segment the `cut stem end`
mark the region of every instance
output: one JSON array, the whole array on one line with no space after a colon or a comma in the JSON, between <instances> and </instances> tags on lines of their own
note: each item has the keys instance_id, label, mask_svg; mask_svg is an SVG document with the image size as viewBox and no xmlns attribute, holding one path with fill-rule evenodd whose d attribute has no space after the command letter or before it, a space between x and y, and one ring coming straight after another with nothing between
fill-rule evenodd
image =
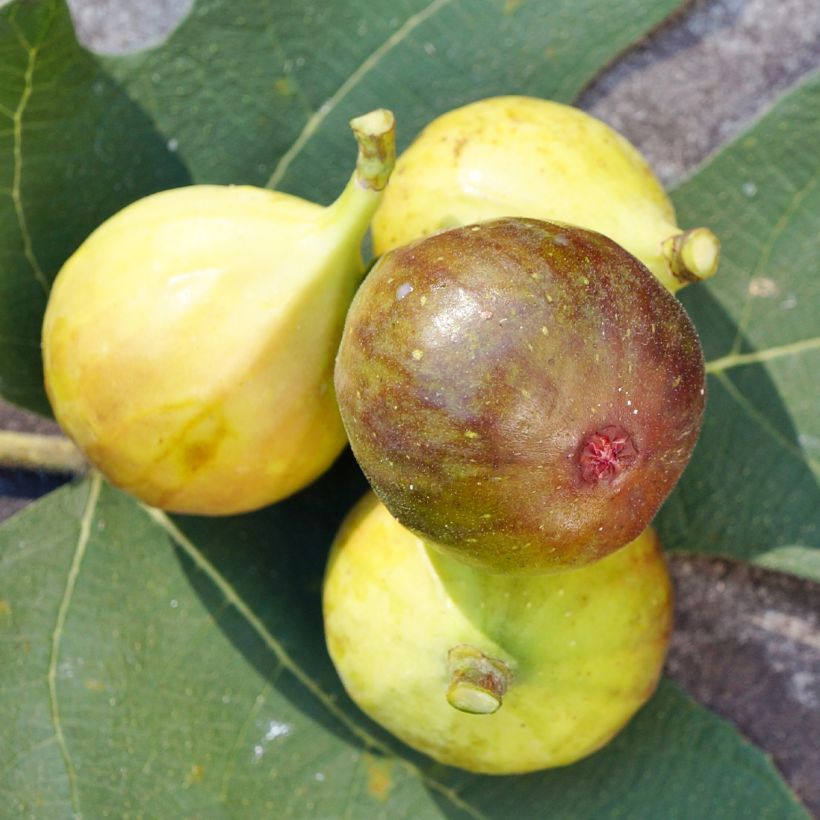
<instances>
[{"instance_id":1,"label":"cut stem end","mask_svg":"<svg viewBox=\"0 0 820 820\"><path fill-rule=\"evenodd\" d=\"M709 228L699 227L671 236L662 243L662 250L671 272L679 287L692 282L702 281L714 275L718 268L720 252L720 243L716 235Z\"/></svg>"},{"instance_id":2,"label":"cut stem end","mask_svg":"<svg viewBox=\"0 0 820 820\"><path fill-rule=\"evenodd\" d=\"M356 178L362 186L378 191L384 190L395 163L395 117L388 109L378 109L350 120L350 124L359 147L359 152L356 168Z\"/></svg>"},{"instance_id":3,"label":"cut stem end","mask_svg":"<svg viewBox=\"0 0 820 820\"><path fill-rule=\"evenodd\" d=\"M358 145L358 154L355 170L341 194L325 211L322 218L325 225L332 227L343 244L358 247L369 227L371 218L378 206L395 163L395 121L392 113L383 108L353 119L350 124Z\"/></svg>"},{"instance_id":4,"label":"cut stem end","mask_svg":"<svg viewBox=\"0 0 820 820\"><path fill-rule=\"evenodd\" d=\"M462 644L452 648L448 655L448 665L450 676L450 683L447 693L447 699L451 706L460 711L472 714L492 714L501 707L503 696L506 692L513 675L508 665L499 659L489 657L473 646Z\"/></svg>"}]
</instances>

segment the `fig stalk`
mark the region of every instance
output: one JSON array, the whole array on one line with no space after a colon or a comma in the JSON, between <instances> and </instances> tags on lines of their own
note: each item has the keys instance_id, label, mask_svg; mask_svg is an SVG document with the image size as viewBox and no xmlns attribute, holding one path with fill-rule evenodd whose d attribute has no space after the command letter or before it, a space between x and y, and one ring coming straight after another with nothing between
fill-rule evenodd
<instances>
[{"instance_id":1,"label":"fig stalk","mask_svg":"<svg viewBox=\"0 0 820 820\"><path fill-rule=\"evenodd\" d=\"M385 109L378 109L349 121L358 146L358 154L355 169L343 191L325 211L322 221L325 226L335 229L341 237L350 237L357 247L362 235L366 230L379 203L395 162L395 123L393 113Z\"/></svg>"},{"instance_id":2,"label":"fig stalk","mask_svg":"<svg viewBox=\"0 0 820 820\"><path fill-rule=\"evenodd\" d=\"M33 470L56 473L80 473L88 470L88 464L79 449L66 437L59 435L49 435L11 431L0 431L0 467Z\"/></svg>"},{"instance_id":3,"label":"fig stalk","mask_svg":"<svg viewBox=\"0 0 820 820\"><path fill-rule=\"evenodd\" d=\"M351 120L350 125L354 133L359 149L356 168L356 177L362 186L381 192L387 184L395 162L395 123L393 113L386 109L378 109Z\"/></svg>"},{"instance_id":4,"label":"fig stalk","mask_svg":"<svg viewBox=\"0 0 820 820\"><path fill-rule=\"evenodd\" d=\"M503 697L511 681L511 672L507 664L498 658L489 657L472 645L462 644L452 647L448 654L448 664L450 675L450 685L447 692L447 699L451 706L460 711L472 714L493 714L501 707Z\"/></svg>"},{"instance_id":5,"label":"fig stalk","mask_svg":"<svg viewBox=\"0 0 820 820\"><path fill-rule=\"evenodd\" d=\"M665 286L674 293L678 289L689 283L702 281L714 275L717 270L719 262L720 242L709 228L700 227L674 234L662 242L661 248L668 265L671 281L664 277L659 277Z\"/></svg>"}]
</instances>

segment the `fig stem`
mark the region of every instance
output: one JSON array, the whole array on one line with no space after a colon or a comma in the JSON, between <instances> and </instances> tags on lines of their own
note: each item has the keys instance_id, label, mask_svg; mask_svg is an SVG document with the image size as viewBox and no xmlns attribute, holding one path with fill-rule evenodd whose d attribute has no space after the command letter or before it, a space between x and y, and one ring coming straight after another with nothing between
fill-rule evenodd
<instances>
[{"instance_id":1,"label":"fig stem","mask_svg":"<svg viewBox=\"0 0 820 820\"><path fill-rule=\"evenodd\" d=\"M450 684L447 691L447 699L451 706L460 711L472 714L492 714L502 706L502 699L512 679L512 674L508 665L500 659L489 657L475 647L467 644L461 644L451 648L448 654L448 668L450 676Z\"/></svg>"},{"instance_id":2,"label":"fig stem","mask_svg":"<svg viewBox=\"0 0 820 820\"><path fill-rule=\"evenodd\" d=\"M326 210L324 216L325 223L332 226L337 236L341 237L344 243L350 242L357 247L369 228L370 221L381 199L384 190L395 163L395 120L393 114L385 109L378 109L369 113L353 119L350 123L359 148L355 170L339 197Z\"/></svg>"},{"instance_id":3,"label":"fig stem","mask_svg":"<svg viewBox=\"0 0 820 820\"><path fill-rule=\"evenodd\" d=\"M662 242L662 251L674 280L674 291L687 284L707 279L714 275L718 267L720 251L720 243L716 235L708 228L700 227L674 234Z\"/></svg>"},{"instance_id":4,"label":"fig stem","mask_svg":"<svg viewBox=\"0 0 820 820\"><path fill-rule=\"evenodd\" d=\"M354 133L359 149L356 167L356 177L362 186L381 192L385 187L395 164L396 155L395 142L395 118L391 111L384 109L377 109L367 114L357 117L350 121L350 126Z\"/></svg>"},{"instance_id":5,"label":"fig stem","mask_svg":"<svg viewBox=\"0 0 820 820\"><path fill-rule=\"evenodd\" d=\"M86 471L89 465L77 447L66 436L29 433L13 431L0 431L0 467L6 468L23 469L54 473L81 473Z\"/></svg>"}]
</instances>

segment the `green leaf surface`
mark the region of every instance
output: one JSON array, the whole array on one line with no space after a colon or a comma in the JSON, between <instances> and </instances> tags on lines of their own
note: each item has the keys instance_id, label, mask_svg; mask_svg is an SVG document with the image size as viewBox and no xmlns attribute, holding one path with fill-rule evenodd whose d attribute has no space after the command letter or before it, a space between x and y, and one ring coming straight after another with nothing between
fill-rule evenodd
<instances>
[{"instance_id":1,"label":"green leaf surface","mask_svg":"<svg viewBox=\"0 0 820 820\"><path fill-rule=\"evenodd\" d=\"M399 744L363 716L346 698L324 649L318 588L328 546L342 516L365 487L348 457L323 480L300 496L254 515L220 520L168 517L142 508L96 479L61 489L0 528L0 814L30 817L510 817L590 818L805 817L767 759L727 724L696 706L667 682L612 745L574 767L521 777L478 777L436 765ZM395 110L404 146L429 119L456 104L497 93L524 93L570 101L598 70L678 6L673 0L558 0L548 3L513 0L401 0L304 5L264 0L201 0L166 43L147 53L115 58L92 55L77 45L65 6L55 0L20 0L0 10L0 391L17 404L48 413L40 369L39 328L49 284L63 262L94 227L124 205L154 190L195 182L270 184L326 204L351 172L354 150L346 121L378 105ZM682 225L710 224L724 241L724 267L713 283L685 295L712 362L708 419L694 462L660 520L671 546L781 561L785 554L805 572L807 547L816 536L818 436L811 386L813 268L818 214L811 159L817 140L817 82L808 84L676 192ZM772 279L780 299L748 294L755 280L765 292Z\"/></svg>"},{"instance_id":2,"label":"green leaf surface","mask_svg":"<svg viewBox=\"0 0 820 820\"><path fill-rule=\"evenodd\" d=\"M820 550L796 546L782 546L754 557L754 563L767 568L804 577L816 582L820 582Z\"/></svg>"},{"instance_id":3,"label":"green leaf surface","mask_svg":"<svg viewBox=\"0 0 820 820\"><path fill-rule=\"evenodd\" d=\"M16 3L0 9L0 393L9 400L42 413L50 412L43 388L39 342L41 322L50 283L67 257L102 220L134 199L159 189L187 183L191 178L177 157L170 153L147 113L98 65L98 60L77 46L68 15L60 3L38 2Z\"/></svg>"},{"instance_id":4,"label":"green leaf surface","mask_svg":"<svg viewBox=\"0 0 820 820\"><path fill-rule=\"evenodd\" d=\"M429 119L457 104L495 93L523 93L568 100L605 64L673 10L681 0L581 0L544 3L503 0L399 0L316 4L312 6L278 0L202 0L164 44L146 53L116 58L91 55L76 43L66 7L58 0L17 1L0 12L0 396L44 414L49 412L42 384L38 337L48 286L65 260L100 222L133 200L152 192L193 182L270 185L327 205L340 192L352 169L356 151L346 122L352 117L378 107L391 107L398 119L400 144L406 144Z\"/></svg>"},{"instance_id":5,"label":"green leaf surface","mask_svg":"<svg viewBox=\"0 0 820 820\"><path fill-rule=\"evenodd\" d=\"M324 648L318 588L334 521L364 489L353 460L343 459L330 475L305 493L257 514L216 521L170 517L144 508L95 479L63 488L11 520L0 532L0 793L12 816L53 818L74 816L221 817L488 817L615 818L768 817L779 820L806 816L765 758L725 722L699 708L668 683L611 746L572 767L520 777L481 777L442 767L407 750L366 719L344 695Z\"/></svg>"},{"instance_id":6,"label":"green leaf surface","mask_svg":"<svg viewBox=\"0 0 820 820\"><path fill-rule=\"evenodd\" d=\"M820 413L817 384L820 371L820 277L820 195L817 147L820 143L820 75L814 75L778 103L762 120L701 168L673 194L683 225L708 224L722 240L722 260L718 275L708 283L687 289L682 298L701 335L709 370L709 400L703 432L690 466L660 516L662 535L667 548L720 554L752 560L789 546L803 551L790 553L789 571L809 576L815 573L820 521Z\"/></svg>"}]
</instances>

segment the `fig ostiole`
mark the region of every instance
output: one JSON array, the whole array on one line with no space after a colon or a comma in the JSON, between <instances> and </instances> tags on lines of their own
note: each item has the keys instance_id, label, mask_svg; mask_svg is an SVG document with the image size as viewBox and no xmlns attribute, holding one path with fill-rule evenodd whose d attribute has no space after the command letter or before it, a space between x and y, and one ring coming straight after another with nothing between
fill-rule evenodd
<instances>
[{"instance_id":1,"label":"fig ostiole","mask_svg":"<svg viewBox=\"0 0 820 820\"><path fill-rule=\"evenodd\" d=\"M635 538L647 526L682 473L698 437L704 407L705 371L698 335L682 306L637 259L602 234L538 220L509 218L444 231L384 254L369 273L350 307L336 365L336 393L353 452L379 498L403 525L467 562L489 571L520 574L558 571L596 561Z\"/></svg>"},{"instance_id":2,"label":"fig ostiole","mask_svg":"<svg viewBox=\"0 0 820 820\"><path fill-rule=\"evenodd\" d=\"M714 274L718 266L719 241L707 227L682 232L676 225L675 209L644 159L629 142L609 126L578 109L547 100L518 96L484 99L453 110L432 121L401 156L373 222L373 246L378 255L439 230L498 217L519 216L569 223L605 234L639 258L671 291Z\"/></svg>"},{"instance_id":3,"label":"fig ostiole","mask_svg":"<svg viewBox=\"0 0 820 820\"><path fill-rule=\"evenodd\" d=\"M484 573L432 548L397 522L370 492L348 516L333 545L325 574L323 596L325 632L329 652L347 692L364 712L412 747L448 765L490 774L519 773L569 764L597 750L618 732L656 689L671 629L671 585L657 538L649 528L620 551L592 565L563 573L522 578Z\"/></svg>"},{"instance_id":4,"label":"fig ostiole","mask_svg":"<svg viewBox=\"0 0 820 820\"><path fill-rule=\"evenodd\" d=\"M356 169L338 201L326 208L283 193L246 186L198 185L156 193L127 207L97 228L64 265L53 286L45 316L42 341L47 391L58 423L109 481L154 506L177 512L211 515L240 513L277 501L304 487L327 469L346 444L332 385L333 364L346 312L364 269L359 247L395 162L393 114L379 109L350 122L360 148Z\"/></svg>"}]
</instances>

